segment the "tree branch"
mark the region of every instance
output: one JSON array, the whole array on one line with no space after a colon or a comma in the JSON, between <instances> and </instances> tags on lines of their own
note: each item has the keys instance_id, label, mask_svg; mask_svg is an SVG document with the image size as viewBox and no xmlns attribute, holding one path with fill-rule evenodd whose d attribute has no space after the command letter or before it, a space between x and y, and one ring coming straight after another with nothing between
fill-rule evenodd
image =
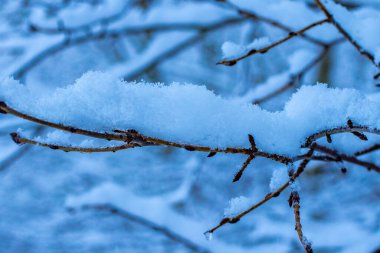
<instances>
[{"instance_id":1,"label":"tree branch","mask_svg":"<svg viewBox=\"0 0 380 253\"><path fill-rule=\"evenodd\" d=\"M273 48L297 36L304 33L309 30L315 27L323 24L329 22L328 18L323 20L319 21L309 25L298 31L294 32L290 32L287 36L280 40L268 46L258 49L252 49L249 51L244 55L236 58L223 60L218 62L217 64L222 64L228 66L232 66L236 64L238 62L252 55L257 54L263 54L267 52Z\"/></svg>"},{"instance_id":2,"label":"tree branch","mask_svg":"<svg viewBox=\"0 0 380 253\"><path fill-rule=\"evenodd\" d=\"M14 132L10 134L12 138L13 141L17 144L30 144L50 148L54 150L61 150L65 152L78 152L87 153L108 152L114 152L122 150L131 148L140 147L139 145L135 143L131 143L122 145L106 147L84 147L64 146L55 144L45 143L37 141L23 137L17 133L15 132Z\"/></svg>"},{"instance_id":3,"label":"tree branch","mask_svg":"<svg viewBox=\"0 0 380 253\"><path fill-rule=\"evenodd\" d=\"M355 157L340 153L337 151L321 145L314 143L310 146L315 150L326 154L338 158L336 159L342 160L361 166L366 168L369 170L373 170L379 173L380 173L380 167L377 165L373 163L360 160Z\"/></svg>"},{"instance_id":4,"label":"tree branch","mask_svg":"<svg viewBox=\"0 0 380 253\"><path fill-rule=\"evenodd\" d=\"M278 196L292 183L302 174L305 168L310 161L314 151L312 146L306 155L305 159L302 161L297 170L286 183L276 190L276 191L268 193L262 200L252 206L248 209L237 215L233 217L227 217L221 220L219 224L216 226L205 232L208 233L212 233L214 232L221 227L228 223L233 224L238 222L242 218L246 215L264 204L273 198Z\"/></svg>"},{"instance_id":5,"label":"tree branch","mask_svg":"<svg viewBox=\"0 0 380 253\"><path fill-rule=\"evenodd\" d=\"M310 135L306 140L302 147L308 147L319 138L323 138L329 135L331 136L331 135L340 133L344 133L363 132L370 133L378 135L380 135L380 130L375 128L371 128L367 126L347 126L343 127L338 127L326 130L321 131L317 133Z\"/></svg>"},{"instance_id":6,"label":"tree branch","mask_svg":"<svg viewBox=\"0 0 380 253\"><path fill-rule=\"evenodd\" d=\"M131 213L116 207L110 204L92 204L88 205L85 205L80 208L83 210L93 210L97 211L104 212L124 218L130 221L143 226L161 234L173 241L185 247L193 252L204 253L212 253L207 249L205 249L194 243L188 239L164 227L154 223L140 216ZM73 211L70 208L69 211Z\"/></svg>"},{"instance_id":7,"label":"tree branch","mask_svg":"<svg viewBox=\"0 0 380 253\"><path fill-rule=\"evenodd\" d=\"M251 11L247 11L228 1L225 1L228 6L233 9L237 11L238 13L244 17L249 18L255 21L263 22L264 23L272 26L284 31L288 33L292 33L293 31L291 28L273 19L266 17L260 15ZM305 34L299 34L301 37L310 42L319 45L323 47L324 43L316 39Z\"/></svg>"}]
</instances>

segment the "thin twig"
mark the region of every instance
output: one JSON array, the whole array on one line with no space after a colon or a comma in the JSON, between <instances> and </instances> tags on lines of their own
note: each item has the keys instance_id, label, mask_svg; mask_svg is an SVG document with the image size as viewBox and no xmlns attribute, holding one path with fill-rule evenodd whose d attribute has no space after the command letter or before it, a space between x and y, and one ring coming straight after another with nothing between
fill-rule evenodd
<instances>
[{"instance_id":1,"label":"thin twig","mask_svg":"<svg viewBox=\"0 0 380 253\"><path fill-rule=\"evenodd\" d=\"M379 173L380 173L380 166L370 162L360 160L354 156L350 156L339 152L333 149L320 145L316 143L314 143L310 146L313 148L317 151L324 153L337 158L340 160L342 160L361 166L366 168L370 170L373 170Z\"/></svg>"},{"instance_id":2,"label":"thin twig","mask_svg":"<svg viewBox=\"0 0 380 253\"><path fill-rule=\"evenodd\" d=\"M233 217L229 217L222 219L218 225L212 228L205 233L212 233L214 232L221 227L228 223L232 224L237 222L246 215L264 204L273 198L278 196L293 182L302 174L305 168L310 161L310 159L312 156L314 151L313 148L310 148L304 160L302 161L297 170L287 182L275 191L268 193L262 200L257 203L253 205L248 209L237 215Z\"/></svg>"},{"instance_id":3,"label":"thin twig","mask_svg":"<svg viewBox=\"0 0 380 253\"><path fill-rule=\"evenodd\" d=\"M14 142L18 144L30 144L50 148L54 150L61 150L67 152L77 152L88 153L109 152L114 152L127 149L138 147L140 147L138 144L134 143L130 143L116 146L102 147L82 147L66 146L48 143L45 143L30 139L23 137L19 134L14 132L15 133L11 133L11 136Z\"/></svg>"},{"instance_id":4,"label":"thin twig","mask_svg":"<svg viewBox=\"0 0 380 253\"><path fill-rule=\"evenodd\" d=\"M230 59L226 59L218 62L217 64L222 64L228 66L232 66L236 64L238 62L252 55L257 54L263 54L283 43L315 27L323 24L329 22L328 18L323 20L319 21L311 24L298 31L294 32L290 32L287 36L280 40L272 44L259 49L252 49L242 56L236 58Z\"/></svg>"},{"instance_id":5,"label":"thin twig","mask_svg":"<svg viewBox=\"0 0 380 253\"><path fill-rule=\"evenodd\" d=\"M235 175L233 179L233 182L235 182L239 181L243 173L247 167L250 163L255 157L254 155L249 155L248 157L240 169Z\"/></svg>"},{"instance_id":6,"label":"thin twig","mask_svg":"<svg viewBox=\"0 0 380 253\"><path fill-rule=\"evenodd\" d=\"M313 253L313 251L310 243L303 234L300 213L300 197L298 192L296 191L292 191L289 200L289 205L293 207L295 220L295 229L297 232L299 240L305 250L306 253Z\"/></svg>"},{"instance_id":7,"label":"thin twig","mask_svg":"<svg viewBox=\"0 0 380 253\"><path fill-rule=\"evenodd\" d=\"M323 138L327 135L331 135L341 133L363 132L370 133L380 135L380 130L375 128L371 128L367 126L353 126L351 127L347 126L343 126L345 127L338 127L326 130L321 131L317 133L310 135L306 140L302 147L308 147L319 138Z\"/></svg>"},{"instance_id":8,"label":"thin twig","mask_svg":"<svg viewBox=\"0 0 380 253\"><path fill-rule=\"evenodd\" d=\"M254 153L258 151L255 141L253 136L249 134L248 137L249 143L250 141L251 149L251 153L248 157L246 161L244 163L241 168L235 175L233 179L233 182L237 182L241 177L243 173L247 167L250 163L255 157Z\"/></svg>"},{"instance_id":9,"label":"thin twig","mask_svg":"<svg viewBox=\"0 0 380 253\"><path fill-rule=\"evenodd\" d=\"M273 19L263 16L260 15L251 11L245 10L234 4L229 1L225 1L228 6L233 9L237 11L241 16L252 19L252 20L261 22L277 28L286 32L290 33L294 31L289 27ZM319 40L309 36L306 34L299 34L301 37L310 42L318 45L323 46L324 44L323 42Z\"/></svg>"}]
</instances>

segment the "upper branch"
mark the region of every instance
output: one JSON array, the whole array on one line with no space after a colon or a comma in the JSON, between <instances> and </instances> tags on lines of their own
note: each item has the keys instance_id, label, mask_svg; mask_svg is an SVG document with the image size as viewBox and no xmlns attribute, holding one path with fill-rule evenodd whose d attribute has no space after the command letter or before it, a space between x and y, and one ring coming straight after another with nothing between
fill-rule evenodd
<instances>
[{"instance_id":1,"label":"upper branch","mask_svg":"<svg viewBox=\"0 0 380 253\"><path fill-rule=\"evenodd\" d=\"M297 36L302 34L311 29L315 27L323 24L329 22L328 18L323 20L319 21L311 24L295 32L289 32L289 34L281 40L277 41L272 44L259 49L252 49L242 56L236 58L223 60L218 62L217 64L222 64L228 66L232 66L236 64L237 62L242 60L252 55L257 54L263 54L267 52L273 48Z\"/></svg>"},{"instance_id":2,"label":"upper branch","mask_svg":"<svg viewBox=\"0 0 380 253\"><path fill-rule=\"evenodd\" d=\"M334 134L343 133L348 133L363 132L375 134L380 135L380 129L372 128L371 128L367 126L346 126L342 127L338 127L326 130L321 131L311 135L308 137L302 147L308 147L319 138L323 138L327 136L330 136Z\"/></svg>"},{"instance_id":3,"label":"upper branch","mask_svg":"<svg viewBox=\"0 0 380 253\"><path fill-rule=\"evenodd\" d=\"M234 4L228 1L225 2L231 7L231 8L236 10L241 16L252 19L252 20L259 21L272 26L289 33L292 33L293 31L291 28L273 19L263 16L260 15L251 11L249 11L245 10ZM305 34L299 34L301 37L310 42L319 45L323 46L325 44L324 43L316 39Z\"/></svg>"},{"instance_id":4,"label":"upper branch","mask_svg":"<svg viewBox=\"0 0 380 253\"><path fill-rule=\"evenodd\" d=\"M309 150L305 156L304 160L302 161L297 170L290 178L288 181L275 191L268 193L263 199L252 206L246 210L237 215L233 217L227 217L221 220L219 224L216 226L207 231L206 233L212 233L214 232L221 227L228 223L233 224L237 222L246 215L264 204L270 200L275 197L277 197L295 181L303 172L307 165L310 161L314 151L312 146Z\"/></svg>"}]
</instances>

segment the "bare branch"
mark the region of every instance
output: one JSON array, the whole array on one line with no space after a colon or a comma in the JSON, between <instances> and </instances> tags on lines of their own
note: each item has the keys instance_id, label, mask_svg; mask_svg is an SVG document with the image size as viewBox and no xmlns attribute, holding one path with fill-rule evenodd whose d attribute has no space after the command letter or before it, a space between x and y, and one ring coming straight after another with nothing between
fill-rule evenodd
<instances>
[{"instance_id":1,"label":"bare branch","mask_svg":"<svg viewBox=\"0 0 380 253\"><path fill-rule=\"evenodd\" d=\"M239 181L243 173L247 167L250 163L255 157L254 155L249 155L247 159L244 163L241 168L235 175L233 179L233 182L235 182Z\"/></svg>"},{"instance_id":2,"label":"bare branch","mask_svg":"<svg viewBox=\"0 0 380 253\"><path fill-rule=\"evenodd\" d=\"M212 233L214 232L221 227L228 223L232 224L237 222L243 217L254 210L261 206L273 198L278 196L293 182L302 174L305 168L310 161L314 151L312 146L306 155L304 160L302 161L297 170L286 183L276 190L276 191L268 193L262 200L252 206L248 209L241 213L233 217L229 217L222 219L218 225L212 228L205 233Z\"/></svg>"},{"instance_id":3,"label":"bare branch","mask_svg":"<svg viewBox=\"0 0 380 253\"><path fill-rule=\"evenodd\" d=\"M298 192L296 191L292 191L290 196L289 199L289 204L292 208L293 206L295 221L295 229L297 232L299 240L304 248L306 253L313 253L312 246L311 248L311 243L305 238L303 234L301 221L300 212L300 197Z\"/></svg>"},{"instance_id":4,"label":"bare branch","mask_svg":"<svg viewBox=\"0 0 380 253\"><path fill-rule=\"evenodd\" d=\"M371 152L375 151L380 149L380 144L376 144L372 146L363 150L359 151L354 154L355 156L359 156L370 153Z\"/></svg>"},{"instance_id":5,"label":"bare branch","mask_svg":"<svg viewBox=\"0 0 380 253\"><path fill-rule=\"evenodd\" d=\"M363 132L370 133L378 135L380 135L380 130L375 128L371 128L366 126L356 126L348 127L350 126L347 126L343 127L338 127L326 130L321 131L317 133L310 135L306 140L303 146L301 147L308 147L314 142L318 139L321 138L325 137L326 135L330 135L330 136L334 134L343 133Z\"/></svg>"},{"instance_id":6,"label":"bare branch","mask_svg":"<svg viewBox=\"0 0 380 253\"><path fill-rule=\"evenodd\" d=\"M321 145L314 143L310 146L313 148L317 151L324 153L337 158L340 160L342 160L361 166L366 168L370 170L373 170L379 173L380 173L380 167L377 165L373 163L360 160L355 157L340 153L337 151Z\"/></svg>"},{"instance_id":7,"label":"bare branch","mask_svg":"<svg viewBox=\"0 0 380 253\"><path fill-rule=\"evenodd\" d=\"M104 147L100 147L96 148L96 147L89 148L84 147L64 146L55 144L45 143L44 143L23 137L19 134L14 132L10 134L14 142L18 144L30 144L50 148L54 150L61 150L67 152L78 152L87 153L108 152L114 152L122 150L131 148L140 147L137 143L133 143L133 142L126 144L116 146Z\"/></svg>"}]
</instances>

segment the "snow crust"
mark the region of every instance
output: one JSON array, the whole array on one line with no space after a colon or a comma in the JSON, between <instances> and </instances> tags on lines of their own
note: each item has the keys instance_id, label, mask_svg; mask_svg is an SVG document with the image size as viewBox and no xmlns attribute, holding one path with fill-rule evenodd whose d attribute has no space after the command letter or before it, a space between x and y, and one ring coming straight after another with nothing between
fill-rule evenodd
<instances>
[{"instance_id":1,"label":"snow crust","mask_svg":"<svg viewBox=\"0 0 380 253\"><path fill-rule=\"evenodd\" d=\"M7 79L0 83L0 99L16 109L33 116L54 122L95 131L110 132L117 129L122 130L134 129L145 135L181 143L214 147L250 147L247 136L252 133L259 149L266 152L294 156L300 154L300 147L308 136L318 131L346 125L347 119L351 119L355 125L365 125L375 128L380 128L380 102L370 99L355 89L334 89L322 84L301 87L289 100L282 111L272 112L263 109L258 106L234 100L230 100L217 95L202 86L174 83L167 86L161 83L125 82L107 73L89 72L81 77L72 85L42 94L27 87L12 79Z\"/></svg>"}]
</instances>

